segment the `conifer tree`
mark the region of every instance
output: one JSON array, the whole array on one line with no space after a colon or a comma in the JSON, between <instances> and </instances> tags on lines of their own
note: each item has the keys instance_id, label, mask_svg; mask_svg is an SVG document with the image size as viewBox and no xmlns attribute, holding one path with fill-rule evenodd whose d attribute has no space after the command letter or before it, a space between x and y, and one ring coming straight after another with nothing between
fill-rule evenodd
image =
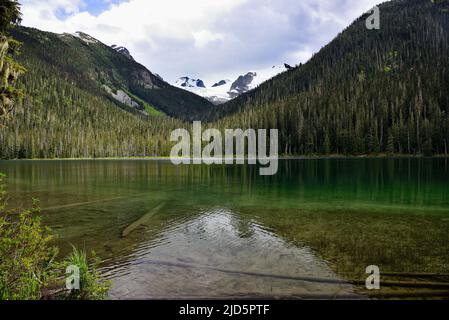
<instances>
[{"instance_id":1,"label":"conifer tree","mask_svg":"<svg viewBox=\"0 0 449 320\"><path fill-rule=\"evenodd\" d=\"M16 84L18 77L26 71L22 66L13 59L13 56L19 53L20 43L7 35L7 29L12 25L18 24L21 20L20 5L17 0L0 0L0 127L3 126L8 119L18 99L22 96L22 92L16 88Z\"/></svg>"}]
</instances>

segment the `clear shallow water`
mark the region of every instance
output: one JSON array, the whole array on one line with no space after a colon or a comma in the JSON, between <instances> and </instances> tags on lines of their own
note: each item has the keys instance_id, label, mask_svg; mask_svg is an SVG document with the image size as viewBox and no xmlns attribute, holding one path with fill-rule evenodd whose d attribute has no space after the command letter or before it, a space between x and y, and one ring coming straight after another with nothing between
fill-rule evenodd
<instances>
[{"instance_id":1,"label":"clear shallow water","mask_svg":"<svg viewBox=\"0 0 449 320\"><path fill-rule=\"evenodd\" d=\"M286 160L281 162L279 173L272 177L260 177L256 166L175 166L165 161L114 160L106 161L16 161L0 162L0 172L6 173L11 206L30 207L32 197L40 198L45 223L53 227L58 236L57 243L65 254L72 244L94 251L105 260L102 271L113 280L112 298L136 298L305 297L311 296L340 297L364 293L345 282L349 279L364 279L366 266L376 264L384 271L449 273L449 159L324 159L320 160ZM144 216L143 223L125 237L121 234L127 227ZM332 279L331 283L302 281L304 277ZM162 208L156 212L151 211L162 204Z\"/></svg>"}]
</instances>

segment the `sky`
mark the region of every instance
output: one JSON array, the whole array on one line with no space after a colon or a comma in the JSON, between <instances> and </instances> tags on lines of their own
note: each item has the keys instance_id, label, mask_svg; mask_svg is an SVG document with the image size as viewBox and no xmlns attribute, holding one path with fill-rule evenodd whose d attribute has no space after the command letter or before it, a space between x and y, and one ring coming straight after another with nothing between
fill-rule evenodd
<instances>
[{"instance_id":1,"label":"sky","mask_svg":"<svg viewBox=\"0 0 449 320\"><path fill-rule=\"evenodd\" d=\"M293 65L305 62L359 16L378 4L382 0L21 0L23 17L22 25L58 33L82 31L108 45L116 44L128 48L135 59L144 65L151 71L160 75L167 81L172 82L183 76L203 79L208 86L222 79L234 79L239 75L285 63Z\"/></svg>"}]
</instances>

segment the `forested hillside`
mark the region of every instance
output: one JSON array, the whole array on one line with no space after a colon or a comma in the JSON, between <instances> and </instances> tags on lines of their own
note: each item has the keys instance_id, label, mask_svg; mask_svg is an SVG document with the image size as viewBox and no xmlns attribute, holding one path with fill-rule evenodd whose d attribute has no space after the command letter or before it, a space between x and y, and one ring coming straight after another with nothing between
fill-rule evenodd
<instances>
[{"instance_id":1,"label":"forested hillside","mask_svg":"<svg viewBox=\"0 0 449 320\"><path fill-rule=\"evenodd\" d=\"M449 132L449 1L413 0L395 0L380 5L381 30L368 30L365 26L367 15L361 17L308 62L263 84L257 89L244 95L225 105L218 117L233 114L218 122L220 127L280 128L281 151L286 154L363 154L384 152L414 154L448 154Z\"/></svg>"},{"instance_id":2,"label":"forested hillside","mask_svg":"<svg viewBox=\"0 0 449 320\"><path fill-rule=\"evenodd\" d=\"M21 55L16 58L29 70L20 78L19 87L23 89L24 97L23 101L16 103L14 115L6 128L0 130L0 157L5 158L55 158L139 156L162 155L170 153L167 138L177 122L176 128L180 126L178 119L191 120L204 118L213 106L205 99L171 86L139 64L85 34L59 35L22 27L17 27L9 31L13 37L23 43Z\"/></svg>"},{"instance_id":3,"label":"forested hillside","mask_svg":"<svg viewBox=\"0 0 449 320\"><path fill-rule=\"evenodd\" d=\"M16 105L15 113L7 128L0 129L0 153L3 158L71 158L153 156L169 154L169 146L167 140L171 131L181 125L174 118L154 116L146 118L132 114L119 108L113 102L82 90L74 86L70 82L54 77L42 77L31 81L27 80L26 97L23 102Z\"/></svg>"},{"instance_id":4,"label":"forested hillside","mask_svg":"<svg viewBox=\"0 0 449 320\"><path fill-rule=\"evenodd\" d=\"M20 58L24 65L30 69L30 75L24 82L25 88L32 79L32 75L50 74L69 81L74 85L83 90L88 91L96 95L110 98L120 91L134 100L144 109L154 109L167 115L188 120L200 118L207 113L212 105L207 100L170 85L138 63L86 34L79 32L75 34L56 34L23 27L14 28L11 33L14 38L23 43L22 54ZM151 114L155 110L146 110ZM139 106L133 108L139 110Z\"/></svg>"},{"instance_id":5,"label":"forested hillside","mask_svg":"<svg viewBox=\"0 0 449 320\"><path fill-rule=\"evenodd\" d=\"M308 62L280 75L221 107L214 107L207 101L190 93L172 87L129 58L85 35L58 35L27 28L16 28L12 35L24 43L20 62L30 70L20 79L20 86L24 89L25 99L17 105L13 121L8 128L0 130L0 157L5 158L102 157L125 156L167 156L172 145L168 140L172 129L182 127L189 129L191 120L208 120L210 126L222 128L279 128L280 152L287 155L332 154L447 154L449 136L449 1L413 0L394 0L380 5L381 30L368 30L365 25L366 15L362 16ZM116 100L121 95L129 98L134 103L121 103Z\"/></svg>"}]
</instances>

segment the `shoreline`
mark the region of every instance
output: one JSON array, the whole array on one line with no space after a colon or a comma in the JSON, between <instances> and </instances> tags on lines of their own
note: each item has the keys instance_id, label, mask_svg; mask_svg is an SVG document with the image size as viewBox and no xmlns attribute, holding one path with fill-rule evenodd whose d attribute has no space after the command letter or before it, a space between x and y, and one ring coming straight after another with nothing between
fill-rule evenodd
<instances>
[{"instance_id":1,"label":"shoreline","mask_svg":"<svg viewBox=\"0 0 449 320\"><path fill-rule=\"evenodd\" d=\"M333 159L337 160L342 159L392 159L405 158L416 159L449 158L449 155L445 155L445 154L429 156L419 155L397 154L390 155L386 154L375 154L353 155L338 155L313 155L305 156L307 155L299 156L279 156L277 160L320 160ZM125 161L129 160L142 161L171 161L170 157L160 156L162 157L122 157L78 158L45 158L23 159L0 159L0 162L19 161L27 162L28 161ZM241 157L237 158L241 160ZM181 157L176 159L182 159Z\"/></svg>"}]
</instances>

